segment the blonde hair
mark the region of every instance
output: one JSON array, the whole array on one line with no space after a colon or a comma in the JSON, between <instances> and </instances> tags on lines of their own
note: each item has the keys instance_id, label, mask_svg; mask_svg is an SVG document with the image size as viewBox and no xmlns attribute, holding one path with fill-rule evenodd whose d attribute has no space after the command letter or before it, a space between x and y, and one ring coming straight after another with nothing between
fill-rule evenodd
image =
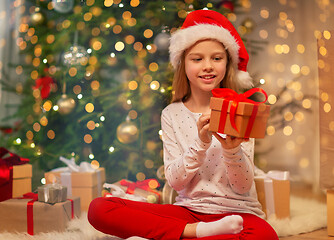
<instances>
[{"instance_id":1,"label":"blonde hair","mask_svg":"<svg viewBox=\"0 0 334 240\"><path fill-rule=\"evenodd\" d=\"M191 95L191 91L189 81L186 75L185 68L185 54L186 50L185 50L182 55L180 59L180 61L174 74L173 82L172 86L173 92L171 103L172 102L186 101ZM226 72L224 77L220 84L219 88L229 88L233 90L238 92L239 91L236 79L236 73L235 75L236 70L236 66L233 66L232 60L228 51L226 51L227 55L227 61Z\"/></svg>"}]
</instances>

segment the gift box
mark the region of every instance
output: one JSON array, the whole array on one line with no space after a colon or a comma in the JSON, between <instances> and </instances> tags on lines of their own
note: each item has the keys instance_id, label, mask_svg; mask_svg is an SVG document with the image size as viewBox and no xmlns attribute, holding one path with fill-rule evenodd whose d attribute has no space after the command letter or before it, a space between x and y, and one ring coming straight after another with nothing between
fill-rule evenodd
<instances>
[{"instance_id":1,"label":"gift box","mask_svg":"<svg viewBox=\"0 0 334 240\"><path fill-rule=\"evenodd\" d=\"M270 106L265 104L262 102L256 102L247 98L257 91L260 91L256 88L250 90L244 94L238 94L230 89L213 89L213 96L210 100L211 117L210 118L209 131L221 133L237 137L248 138L264 138L266 130L266 125L270 110ZM261 88L260 92L265 93Z\"/></svg>"},{"instance_id":2,"label":"gift box","mask_svg":"<svg viewBox=\"0 0 334 240\"><path fill-rule=\"evenodd\" d=\"M266 215L267 219L271 218L275 218L279 219L288 218L290 217L290 182L288 178L288 172L280 171L270 171L264 176L255 176L255 182L258 199L261 205L262 205L262 209Z\"/></svg>"},{"instance_id":3,"label":"gift box","mask_svg":"<svg viewBox=\"0 0 334 240\"><path fill-rule=\"evenodd\" d=\"M13 183L12 198L18 197L28 192L31 192L31 187L32 169L32 165L30 164L23 164L25 165L21 165L13 166Z\"/></svg>"},{"instance_id":4,"label":"gift box","mask_svg":"<svg viewBox=\"0 0 334 240\"><path fill-rule=\"evenodd\" d=\"M81 201L81 208L83 211L87 211L89 206L90 202L94 199L101 196L102 186L105 181L105 168L100 168L91 172L85 172L53 171L45 173L46 184L57 183L67 187L67 196L75 196L80 197Z\"/></svg>"},{"instance_id":5,"label":"gift box","mask_svg":"<svg viewBox=\"0 0 334 240\"><path fill-rule=\"evenodd\" d=\"M334 236L334 190L327 190L327 231L329 236Z\"/></svg>"},{"instance_id":6,"label":"gift box","mask_svg":"<svg viewBox=\"0 0 334 240\"><path fill-rule=\"evenodd\" d=\"M319 64L318 70L319 82L319 122L320 144L320 184L321 188L326 189L334 189L334 174L333 176L334 162L333 160L334 156L334 141L333 128L334 110L333 112L334 100L333 96L334 94L334 86L333 82L334 68L334 46L333 37L329 39L323 37L318 40L318 49L324 48L328 51L325 55L321 54L321 51L318 51L318 62L321 62L323 64ZM334 35L334 31L331 31L332 36Z\"/></svg>"},{"instance_id":7,"label":"gift box","mask_svg":"<svg viewBox=\"0 0 334 240\"><path fill-rule=\"evenodd\" d=\"M80 217L81 212L80 207L80 198L76 197L61 203L51 204L39 202L37 200L37 195L36 193L32 200L28 195L27 198L19 198L9 199L0 203L0 232L26 232L32 235L43 232L58 231L60 232L65 230L69 221L73 218Z\"/></svg>"},{"instance_id":8,"label":"gift box","mask_svg":"<svg viewBox=\"0 0 334 240\"><path fill-rule=\"evenodd\" d=\"M48 184L38 187L37 192L38 190L38 201L52 204L66 201L67 199L67 187L59 185L60 184Z\"/></svg>"},{"instance_id":9,"label":"gift box","mask_svg":"<svg viewBox=\"0 0 334 240\"><path fill-rule=\"evenodd\" d=\"M0 197L0 201L3 201L7 199L17 197L31 191L32 166L32 165L28 163L29 159L22 158L17 155L10 152L7 149L0 147L0 191L1 193Z\"/></svg>"},{"instance_id":10,"label":"gift box","mask_svg":"<svg viewBox=\"0 0 334 240\"><path fill-rule=\"evenodd\" d=\"M126 194L132 194L139 197L143 201L145 201L151 203L160 203L161 201L161 192L155 189L160 186L160 185L156 179L147 179L143 181L131 182L133 181L123 179L113 184L117 186L123 190Z\"/></svg>"}]
</instances>

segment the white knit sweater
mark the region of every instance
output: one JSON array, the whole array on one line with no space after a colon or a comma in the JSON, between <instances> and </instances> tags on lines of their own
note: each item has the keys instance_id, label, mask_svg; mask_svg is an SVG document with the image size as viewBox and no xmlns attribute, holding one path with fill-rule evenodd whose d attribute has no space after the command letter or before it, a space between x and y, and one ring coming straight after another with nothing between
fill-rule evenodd
<instances>
[{"instance_id":1,"label":"white knit sweater","mask_svg":"<svg viewBox=\"0 0 334 240\"><path fill-rule=\"evenodd\" d=\"M161 121L163 136L165 174L168 182L180 195L176 198L176 205L184 206L194 211L211 214L217 214L231 212L240 212L251 213L263 218L264 214L258 201L254 181L254 138L247 142L243 142L240 146L233 149L223 149L219 141L213 135L211 143L204 143L198 137L197 122L201 114L192 112L181 102L177 102L169 105L162 112Z\"/></svg>"}]
</instances>

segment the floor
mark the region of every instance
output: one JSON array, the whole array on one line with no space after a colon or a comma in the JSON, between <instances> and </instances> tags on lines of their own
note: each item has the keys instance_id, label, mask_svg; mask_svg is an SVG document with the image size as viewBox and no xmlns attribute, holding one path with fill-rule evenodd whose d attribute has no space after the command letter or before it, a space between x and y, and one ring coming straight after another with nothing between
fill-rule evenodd
<instances>
[{"instance_id":1,"label":"floor","mask_svg":"<svg viewBox=\"0 0 334 240\"><path fill-rule=\"evenodd\" d=\"M327 229L325 228L310 233L297 235L296 236L284 237L279 239L284 240L319 240L334 240L334 237L329 237L327 233Z\"/></svg>"},{"instance_id":2,"label":"floor","mask_svg":"<svg viewBox=\"0 0 334 240\"><path fill-rule=\"evenodd\" d=\"M322 192L321 192L314 193L310 187L303 185L302 186L297 184L293 185L292 183L291 188L291 194L302 197L316 199L323 202L326 202L326 195ZM334 236L332 237L328 236L327 232L327 228L322 229L312 232L298 235L294 236L284 237L280 238L280 240L334 240Z\"/></svg>"}]
</instances>

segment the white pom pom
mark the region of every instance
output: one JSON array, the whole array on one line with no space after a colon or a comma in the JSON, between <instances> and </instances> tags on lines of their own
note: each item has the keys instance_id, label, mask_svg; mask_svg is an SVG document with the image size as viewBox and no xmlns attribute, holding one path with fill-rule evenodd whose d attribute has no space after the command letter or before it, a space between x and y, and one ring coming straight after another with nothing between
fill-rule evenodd
<instances>
[{"instance_id":1,"label":"white pom pom","mask_svg":"<svg viewBox=\"0 0 334 240\"><path fill-rule=\"evenodd\" d=\"M242 71L238 70L240 71L237 71L237 77L239 86L244 89L248 89L253 87L253 80L249 74L248 72Z\"/></svg>"}]
</instances>

